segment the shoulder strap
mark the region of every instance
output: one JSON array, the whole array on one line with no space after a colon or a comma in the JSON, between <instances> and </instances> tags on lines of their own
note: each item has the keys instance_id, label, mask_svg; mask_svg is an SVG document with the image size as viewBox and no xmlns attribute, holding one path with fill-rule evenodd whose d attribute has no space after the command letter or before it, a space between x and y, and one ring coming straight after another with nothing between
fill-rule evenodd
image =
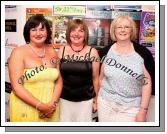
<instances>
[{"instance_id":1,"label":"shoulder strap","mask_svg":"<svg viewBox=\"0 0 167 134\"><path fill-rule=\"evenodd\" d=\"M91 46L89 53L89 57L90 59L90 55L91 53L92 47Z\"/></svg>"},{"instance_id":2,"label":"shoulder strap","mask_svg":"<svg viewBox=\"0 0 167 134\"><path fill-rule=\"evenodd\" d=\"M62 55L62 59L64 59L64 58L65 46L64 46Z\"/></svg>"}]
</instances>

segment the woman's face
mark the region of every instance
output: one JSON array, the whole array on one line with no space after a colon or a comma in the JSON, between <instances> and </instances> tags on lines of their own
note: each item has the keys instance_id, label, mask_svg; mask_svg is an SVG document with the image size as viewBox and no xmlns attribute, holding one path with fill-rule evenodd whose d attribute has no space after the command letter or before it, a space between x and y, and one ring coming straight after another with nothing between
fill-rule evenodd
<instances>
[{"instance_id":1,"label":"woman's face","mask_svg":"<svg viewBox=\"0 0 167 134\"><path fill-rule=\"evenodd\" d=\"M72 44L79 44L77 45L83 44L85 35L85 31L83 30L82 26L79 26L77 27L70 32L70 39Z\"/></svg>"},{"instance_id":2,"label":"woman's face","mask_svg":"<svg viewBox=\"0 0 167 134\"><path fill-rule=\"evenodd\" d=\"M117 41L129 41L130 39L131 34L132 30L131 23L130 24L129 20L125 19L123 19L119 21L116 26L115 30L115 34Z\"/></svg>"},{"instance_id":3,"label":"woman's face","mask_svg":"<svg viewBox=\"0 0 167 134\"><path fill-rule=\"evenodd\" d=\"M47 31L45 25L42 29L42 25L40 22L39 26L35 27L36 28L31 28L30 31L30 43L39 44L43 44L45 41L47 37Z\"/></svg>"}]
</instances>

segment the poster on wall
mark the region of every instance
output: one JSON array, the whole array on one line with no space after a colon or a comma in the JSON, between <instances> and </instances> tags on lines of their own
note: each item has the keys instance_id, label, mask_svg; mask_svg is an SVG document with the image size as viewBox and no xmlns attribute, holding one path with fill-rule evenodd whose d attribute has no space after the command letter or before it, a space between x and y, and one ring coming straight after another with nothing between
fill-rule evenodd
<instances>
[{"instance_id":1,"label":"poster on wall","mask_svg":"<svg viewBox=\"0 0 167 134\"><path fill-rule=\"evenodd\" d=\"M110 33L110 27L111 19L94 19L84 18L84 20L86 23L88 27L89 31L89 37L88 44L97 48L101 48L110 44L111 42L110 35L109 31Z\"/></svg>"},{"instance_id":2,"label":"poster on wall","mask_svg":"<svg viewBox=\"0 0 167 134\"><path fill-rule=\"evenodd\" d=\"M53 24L55 29L54 32L54 44L57 45L65 45L67 44L66 37L66 33L67 25L69 20L73 18L72 17L64 16L53 16L54 20Z\"/></svg>"},{"instance_id":3,"label":"poster on wall","mask_svg":"<svg viewBox=\"0 0 167 134\"><path fill-rule=\"evenodd\" d=\"M68 22L73 19L79 17L79 18L83 18L85 16L86 12L86 6L76 6L72 5L68 6L62 5L54 5L53 8L53 27L52 36L53 41L52 43L54 44L54 48L59 48L59 46L64 45L68 44L67 43L66 38L66 31Z\"/></svg>"},{"instance_id":4,"label":"poster on wall","mask_svg":"<svg viewBox=\"0 0 167 134\"><path fill-rule=\"evenodd\" d=\"M112 15L112 6L107 5L97 6L91 5L87 5L87 10L86 15L84 19L88 27L89 31L89 39L88 41L89 45L90 45L97 48L98 49L103 48L105 46L109 45L111 42L110 35L109 30L110 32L110 26Z\"/></svg>"},{"instance_id":5,"label":"poster on wall","mask_svg":"<svg viewBox=\"0 0 167 134\"><path fill-rule=\"evenodd\" d=\"M54 40L54 44L57 45L66 45L67 44L66 37L66 30L62 29L55 29Z\"/></svg>"},{"instance_id":6,"label":"poster on wall","mask_svg":"<svg viewBox=\"0 0 167 134\"><path fill-rule=\"evenodd\" d=\"M52 9L50 8L26 8L26 19L27 19L33 15L38 14L43 14L46 18L47 20L48 18L48 22L49 20L51 24L52 20L51 22L52 18Z\"/></svg>"},{"instance_id":7,"label":"poster on wall","mask_svg":"<svg viewBox=\"0 0 167 134\"><path fill-rule=\"evenodd\" d=\"M150 42L154 42L155 40L155 13L153 12L142 12L141 14L140 33L140 41Z\"/></svg>"},{"instance_id":8,"label":"poster on wall","mask_svg":"<svg viewBox=\"0 0 167 134\"><path fill-rule=\"evenodd\" d=\"M153 12L142 12L141 14L140 29L140 41L139 43L144 46L148 48L151 52L154 58L155 48L154 44L155 40L155 13Z\"/></svg>"}]
</instances>

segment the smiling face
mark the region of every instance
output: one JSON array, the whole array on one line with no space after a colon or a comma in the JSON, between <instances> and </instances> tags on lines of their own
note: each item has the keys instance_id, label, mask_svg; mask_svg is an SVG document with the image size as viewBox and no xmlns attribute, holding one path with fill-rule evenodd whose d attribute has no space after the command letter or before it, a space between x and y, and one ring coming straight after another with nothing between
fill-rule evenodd
<instances>
[{"instance_id":1,"label":"smiling face","mask_svg":"<svg viewBox=\"0 0 167 134\"><path fill-rule=\"evenodd\" d=\"M79 25L77 27L71 30L70 35L70 39L72 44L76 44L80 45L84 43L85 33L84 29L83 31L83 26Z\"/></svg>"},{"instance_id":2,"label":"smiling face","mask_svg":"<svg viewBox=\"0 0 167 134\"><path fill-rule=\"evenodd\" d=\"M87 45L88 43L89 31L87 26L83 20L77 19L75 19L70 21L69 20L68 25L66 31L66 39L68 44L69 44L84 45L82 44Z\"/></svg>"},{"instance_id":3,"label":"smiling face","mask_svg":"<svg viewBox=\"0 0 167 134\"><path fill-rule=\"evenodd\" d=\"M37 45L44 44L45 41L47 37L47 31L45 26L42 26L41 22L37 27L33 28L30 29L30 43L37 44Z\"/></svg>"},{"instance_id":4,"label":"smiling face","mask_svg":"<svg viewBox=\"0 0 167 134\"><path fill-rule=\"evenodd\" d=\"M132 33L132 29L130 21L126 19L120 19L117 23L116 27L115 28L115 36L118 42L119 41L129 41Z\"/></svg>"}]
</instances>

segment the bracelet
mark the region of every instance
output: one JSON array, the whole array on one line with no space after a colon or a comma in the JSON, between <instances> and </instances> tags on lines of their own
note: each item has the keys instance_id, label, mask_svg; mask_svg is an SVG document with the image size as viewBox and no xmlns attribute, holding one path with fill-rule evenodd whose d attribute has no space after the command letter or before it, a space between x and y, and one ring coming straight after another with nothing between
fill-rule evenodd
<instances>
[{"instance_id":1,"label":"bracelet","mask_svg":"<svg viewBox=\"0 0 167 134\"><path fill-rule=\"evenodd\" d=\"M41 103L42 102L38 102L36 106L37 111L38 109L38 108Z\"/></svg>"},{"instance_id":2,"label":"bracelet","mask_svg":"<svg viewBox=\"0 0 167 134\"><path fill-rule=\"evenodd\" d=\"M139 108L142 109L146 111L148 110L148 108L142 107Z\"/></svg>"}]
</instances>

